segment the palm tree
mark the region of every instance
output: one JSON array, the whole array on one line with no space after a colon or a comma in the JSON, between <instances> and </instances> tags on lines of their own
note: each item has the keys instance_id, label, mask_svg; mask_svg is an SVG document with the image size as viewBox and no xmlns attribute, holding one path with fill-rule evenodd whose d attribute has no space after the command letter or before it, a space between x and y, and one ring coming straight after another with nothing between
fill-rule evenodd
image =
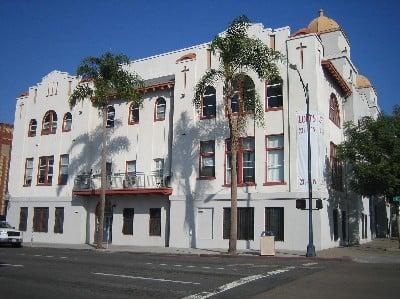
<instances>
[{"instance_id":1,"label":"palm tree","mask_svg":"<svg viewBox=\"0 0 400 299\"><path fill-rule=\"evenodd\" d=\"M78 67L76 72L78 77L82 79L69 98L69 103L71 108L81 101L90 98L92 105L100 110L102 114L102 140L101 163L101 180L100 205L100 212L98 224L95 231L96 244L96 248L102 248L104 215L105 205L105 194L107 184L106 169L107 141L107 108L110 101L114 99L122 99L140 105L142 101L141 90L144 86L143 80L136 74L128 71L122 67L130 63L130 59L125 55L121 54L115 55L108 52L98 57L89 56L83 59Z\"/></svg>"},{"instance_id":2,"label":"palm tree","mask_svg":"<svg viewBox=\"0 0 400 299\"><path fill-rule=\"evenodd\" d=\"M254 88L254 84L250 78L246 73L250 71L255 73L261 80L275 80L279 78L279 73L276 63L283 58L280 53L269 48L260 40L249 36L247 31L251 24L248 18L243 15L233 20L227 31L216 37L211 43L210 48L213 55L218 55L220 64L217 69L211 69L206 72L196 85L195 89L194 104L199 111L202 104L202 98L207 86L220 82L223 84L223 105L228 121L230 135L231 153L231 212L229 250L229 254L236 254L237 234L237 153L241 145L240 140L244 133L243 133L248 117L253 117L257 125L263 125L263 120L264 112L262 103ZM236 107L233 111L232 102L234 98Z\"/></svg>"}]
</instances>

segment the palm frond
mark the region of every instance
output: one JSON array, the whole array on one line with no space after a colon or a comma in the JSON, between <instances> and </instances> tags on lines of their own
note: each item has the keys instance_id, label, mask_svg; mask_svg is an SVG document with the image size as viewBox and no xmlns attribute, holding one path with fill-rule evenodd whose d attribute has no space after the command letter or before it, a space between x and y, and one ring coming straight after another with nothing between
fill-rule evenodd
<instances>
[{"instance_id":1,"label":"palm frond","mask_svg":"<svg viewBox=\"0 0 400 299\"><path fill-rule=\"evenodd\" d=\"M83 100L92 96L93 95L93 91L92 88L89 87L88 84L84 84L86 85L78 85L74 90L70 96L69 99L69 105L71 109L77 104L77 102L83 101Z\"/></svg>"},{"instance_id":2,"label":"palm frond","mask_svg":"<svg viewBox=\"0 0 400 299\"><path fill-rule=\"evenodd\" d=\"M196 85L195 87L193 103L198 111L201 109L202 98L207 87L208 86L213 85L219 80L223 79L224 75L220 70L210 69L204 74Z\"/></svg>"}]
</instances>

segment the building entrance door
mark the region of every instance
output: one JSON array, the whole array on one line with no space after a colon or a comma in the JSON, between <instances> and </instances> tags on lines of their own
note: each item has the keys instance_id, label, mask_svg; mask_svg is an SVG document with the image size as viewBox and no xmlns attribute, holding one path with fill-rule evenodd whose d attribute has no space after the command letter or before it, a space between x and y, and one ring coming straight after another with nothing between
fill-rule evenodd
<instances>
[{"instance_id":1,"label":"building entrance door","mask_svg":"<svg viewBox=\"0 0 400 299\"><path fill-rule=\"evenodd\" d=\"M103 243L112 243L112 227L113 217L113 213L106 212L104 217L103 230Z\"/></svg>"}]
</instances>

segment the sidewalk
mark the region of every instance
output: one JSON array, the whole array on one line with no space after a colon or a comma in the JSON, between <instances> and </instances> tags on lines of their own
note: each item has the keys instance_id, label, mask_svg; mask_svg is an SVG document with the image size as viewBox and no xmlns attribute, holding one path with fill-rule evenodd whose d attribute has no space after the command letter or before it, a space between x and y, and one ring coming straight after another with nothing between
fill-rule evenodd
<instances>
[{"instance_id":1,"label":"sidewalk","mask_svg":"<svg viewBox=\"0 0 400 299\"><path fill-rule=\"evenodd\" d=\"M317 258L326 259L337 259L352 260L357 262L374 263L400 263L400 253L397 240L383 239L376 239L368 243L347 247L339 247L322 250L317 252ZM105 245L105 252L126 252L150 254L188 255L215 255L227 255L227 249L208 249L186 248L163 247L147 246L137 246ZM89 250L94 250L93 245L83 244L63 244L41 243L25 243L24 247L39 247L72 249ZM305 258L305 251L299 251L277 250L275 257L284 258ZM259 256L259 251L255 250L238 250L239 256Z\"/></svg>"}]
</instances>

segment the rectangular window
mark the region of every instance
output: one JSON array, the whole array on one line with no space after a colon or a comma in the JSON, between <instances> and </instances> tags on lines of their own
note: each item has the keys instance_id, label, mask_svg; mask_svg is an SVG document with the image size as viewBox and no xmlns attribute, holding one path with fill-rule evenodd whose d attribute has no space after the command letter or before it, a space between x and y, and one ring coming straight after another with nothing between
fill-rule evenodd
<instances>
[{"instance_id":1,"label":"rectangular window","mask_svg":"<svg viewBox=\"0 0 400 299\"><path fill-rule=\"evenodd\" d=\"M247 183L254 183L255 181L255 154L254 137L249 137L242 139L242 165L243 171L242 169L243 177L242 182Z\"/></svg>"},{"instance_id":2,"label":"rectangular window","mask_svg":"<svg viewBox=\"0 0 400 299\"><path fill-rule=\"evenodd\" d=\"M237 174L238 184L255 184L255 148L254 137L247 137L239 140L239 149L237 152ZM232 157L231 144L230 139L226 140L225 159L225 180L226 184L231 184L231 161Z\"/></svg>"},{"instance_id":3,"label":"rectangular window","mask_svg":"<svg viewBox=\"0 0 400 299\"><path fill-rule=\"evenodd\" d=\"M246 207L244 208L237 208L237 240L254 240L254 208ZM230 226L231 208L224 208L223 223L223 239L229 239L230 235Z\"/></svg>"},{"instance_id":4,"label":"rectangular window","mask_svg":"<svg viewBox=\"0 0 400 299\"><path fill-rule=\"evenodd\" d=\"M337 146L333 143L331 141L330 146L330 153L331 173L331 184L332 188L336 190L341 191L343 190L342 179L342 166L336 156Z\"/></svg>"},{"instance_id":5,"label":"rectangular window","mask_svg":"<svg viewBox=\"0 0 400 299\"><path fill-rule=\"evenodd\" d=\"M150 208L149 212L150 214L149 231L149 235L152 236L161 236L161 208Z\"/></svg>"},{"instance_id":6,"label":"rectangular window","mask_svg":"<svg viewBox=\"0 0 400 299\"><path fill-rule=\"evenodd\" d=\"M20 215L19 230L21 231L25 231L27 230L27 226L28 208L26 207L21 207L20 210Z\"/></svg>"},{"instance_id":7,"label":"rectangular window","mask_svg":"<svg viewBox=\"0 0 400 299\"><path fill-rule=\"evenodd\" d=\"M278 109L282 107L283 105L283 90L282 81L275 81L268 83L266 87L266 105L267 109Z\"/></svg>"},{"instance_id":8,"label":"rectangular window","mask_svg":"<svg viewBox=\"0 0 400 299\"><path fill-rule=\"evenodd\" d=\"M133 226L134 212L134 208L124 208L123 211L123 224L122 233L125 235L133 235Z\"/></svg>"},{"instance_id":9,"label":"rectangular window","mask_svg":"<svg viewBox=\"0 0 400 299\"><path fill-rule=\"evenodd\" d=\"M60 156L59 169L59 173L58 184L61 185L66 185L68 180L68 175L69 159L69 155L67 154L65 154Z\"/></svg>"},{"instance_id":10,"label":"rectangular window","mask_svg":"<svg viewBox=\"0 0 400 299\"><path fill-rule=\"evenodd\" d=\"M49 208L45 207L36 207L34 208L33 227L33 231L36 232L48 232L48 224Z\"/></svg>"},{"instance_id":11,"label":"rectangular window","mask_svg":"<svg viewBox=\"0 0 400 299\"><path fill-rule=\"evenodd\" d=\"M52 183L53 174L54 156L46 156L42 157L39 157L38 181L39 186L40 185L51 185Z\"/></svg>"},{"instance_id":12,"label":"rectangular window","mask_svg":"<svg viewBox=\"0 0 400 299\"><path fill-rule=\"evenodd\" d=\"M62 207L56 207L55 210L55 218L54 229L54 233L58 233L61 234L63 233L64 215L64 208Z\"/></svg>"},{"instance_id":13,"label":"rectangular window","mask_svg":"<svg viewBox=\"0 0 400 299\"><path fill-rule=\"evenodd\" d=\"M199 176L202 177L215 177L215 141L213 140L211 141L204 141L200 142L200 167Z\"/></svg>"},{"instance_id":14,"label":"rectangular window","mask_svg":"<svg viewBox=\"0 0 400 299\"><path fill-rule=\"evenodd\" d=\"M32 182L33 170L33 158L27 158L25 164L24 182L24 186L31 186Z\"/></svg>"},{"instance_id":15,"label":"rectangular window","mask_svg":"<svg viewBox=\"0 0 400 299\"><path fill-rule=\"evenodd\" d=\"M271 135L266 137L266 161L267 183L283 183L284 181L284 135Z\"/></svg>"},{"instance_id":16,"label":"rectangular window","mask_svg":"<svg viewBox=\"0 0 400 299\"><path fill-rule=\"evenodd\" d=\"M339 218L339 214L337 209L334 209L333 212L333 229L334 241L337 241L339 237L338 226Z\"/></svg>"},{"instance_id":17,"label":"rectangular window","mask_svg":"<svg viewBox=\"0 0 400 299\"><path fill-rule=\"evenodd\" d=\"M284 208L282 207L269 207L265 208L265 231L269 231L272 232L275 237L275 241L284 241Z\"/></svg>"},{"instance_id":18,"label":"rectangular window","mask_svg":"<svg viewBox=\"0 0 400 299\"><path fill-rule=\"evenodd\" d=\"M270 48L273 50L275 50L275 45L276 47L275 42L275 35L270 35Z\"/></svg>"}]
</instances>

